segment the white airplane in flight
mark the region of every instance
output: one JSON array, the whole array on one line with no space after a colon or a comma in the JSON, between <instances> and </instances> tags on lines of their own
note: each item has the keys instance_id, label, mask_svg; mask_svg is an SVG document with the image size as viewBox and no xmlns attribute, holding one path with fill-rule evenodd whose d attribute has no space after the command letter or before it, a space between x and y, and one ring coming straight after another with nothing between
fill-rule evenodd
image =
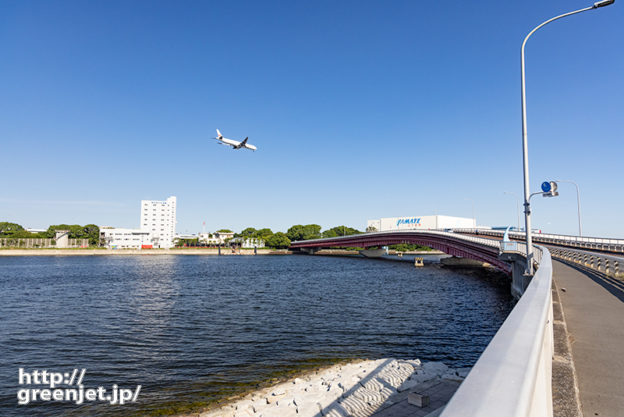
<instances>
[{"instance_id":1,"label":"white airplane in flight","mask_svg":"<svg viewBox=\"0 0 624 417\"><path fill-rule=\"evenodd\" d=\"M249 137L247 137L241 142L226 138L224 138L220 131L217 128L216 131L218 136L214 138L220 142L220 144L230 146L234 149L238 149L245 148L250 149L253 151L257 150L257 147L253 145L247 143Z\"/></svg>"}]
</instances>

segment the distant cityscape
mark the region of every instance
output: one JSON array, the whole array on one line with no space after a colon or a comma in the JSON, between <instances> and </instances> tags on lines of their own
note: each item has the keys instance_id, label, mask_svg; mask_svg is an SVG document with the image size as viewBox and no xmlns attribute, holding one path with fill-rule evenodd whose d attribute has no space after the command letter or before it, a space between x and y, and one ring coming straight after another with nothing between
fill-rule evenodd
<instances>
[{"instance_id":1,"label":"distant cityscape","mask_svg":"<svg viewBox=\"0 0 624 417\"><path fill-rule=\"evenodd\" d=\"M288 248L291 242L319 238L327 238L357 234L364 231L345 226L338 226L322 231L320 226L315 224L291 226L286 233L274 232L268 228L256 229L250 226L238 233L228 229L221 229L211 232L204 232L193 234L181 234L176 232L177 216L177 196L171 196L164 200L140 200L139 228L120 228L115 226L90 224L85 226L61 224L51 226L47 229L27 229L16 223L0 222L0 247L35 248L62 248L103 247L109 249L170 249L174 247L200 247L233 246L246 249L271 248ZM437 215L430 216L390 217L367 221L366 232L401 230L422 230L468 228L476 228L475 218L468 218Z\"/></svg>"}]
</instances>

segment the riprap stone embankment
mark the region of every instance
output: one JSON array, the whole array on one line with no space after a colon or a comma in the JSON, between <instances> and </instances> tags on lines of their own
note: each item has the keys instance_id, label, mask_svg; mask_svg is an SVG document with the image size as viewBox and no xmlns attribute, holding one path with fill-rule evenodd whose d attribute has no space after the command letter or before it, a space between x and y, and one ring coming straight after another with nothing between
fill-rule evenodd
<instances>
[{"instance_id":1,"label":"riprap stone embankment","mask_svg":"<svg viewBox=\"0 0 624 417\"><path fill-rule=\"evenodd\" d=\"M408 392L421 388L434 386L436 381L451 381L452 388L450 393L447 384L445 396L449 397L466 375L469 368L451 369L441 362L431 362L421 363L419 359L413 360L379 359L337 365L255 392L222 407L201 413L199 417L312 417L327 416L336 417L343 416L366 417L382 412L402 401L400 409L406 409ZM433 409L443 406L449 399L433 394L431 398Z\"/></svg>"}]
</instances>

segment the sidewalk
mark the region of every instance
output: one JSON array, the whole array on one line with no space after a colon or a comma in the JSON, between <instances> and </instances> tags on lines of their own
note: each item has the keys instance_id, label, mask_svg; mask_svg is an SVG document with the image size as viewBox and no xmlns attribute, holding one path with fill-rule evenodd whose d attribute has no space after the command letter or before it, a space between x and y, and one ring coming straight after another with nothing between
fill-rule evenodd
<instances>
[{"instance_id":1,"label":"sidewalk","mask_svg":"<svg viewBox=\"0 0 624 417\"><path fill-rule=\"evenodd\" d=\"M618 280L584 269L579 266L573 266L553 260L553 277L559 290L559 296L566 320L575 368L577 375L582 410L585 417L598 416L613 417L624 416L624 281Z\"/></svg>"}]
</instances>

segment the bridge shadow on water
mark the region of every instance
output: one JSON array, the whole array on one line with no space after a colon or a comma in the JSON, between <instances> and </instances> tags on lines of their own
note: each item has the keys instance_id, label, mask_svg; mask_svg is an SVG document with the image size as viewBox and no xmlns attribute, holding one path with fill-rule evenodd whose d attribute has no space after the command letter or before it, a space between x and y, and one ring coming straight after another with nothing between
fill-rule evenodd
<instances>
[{"instance_id":1,"label":"bridge shadow on water","mask_svg":"<svg viewBox=\"0 0 624 417\"><path fill-rule=\"evenodd\" d=\"M604 273L596 271L588 267L570 261L559 259L555 259L558 261L587 276L621 301L624 302L624 281L607 275Z\"/></svg>"}]
</instances>

